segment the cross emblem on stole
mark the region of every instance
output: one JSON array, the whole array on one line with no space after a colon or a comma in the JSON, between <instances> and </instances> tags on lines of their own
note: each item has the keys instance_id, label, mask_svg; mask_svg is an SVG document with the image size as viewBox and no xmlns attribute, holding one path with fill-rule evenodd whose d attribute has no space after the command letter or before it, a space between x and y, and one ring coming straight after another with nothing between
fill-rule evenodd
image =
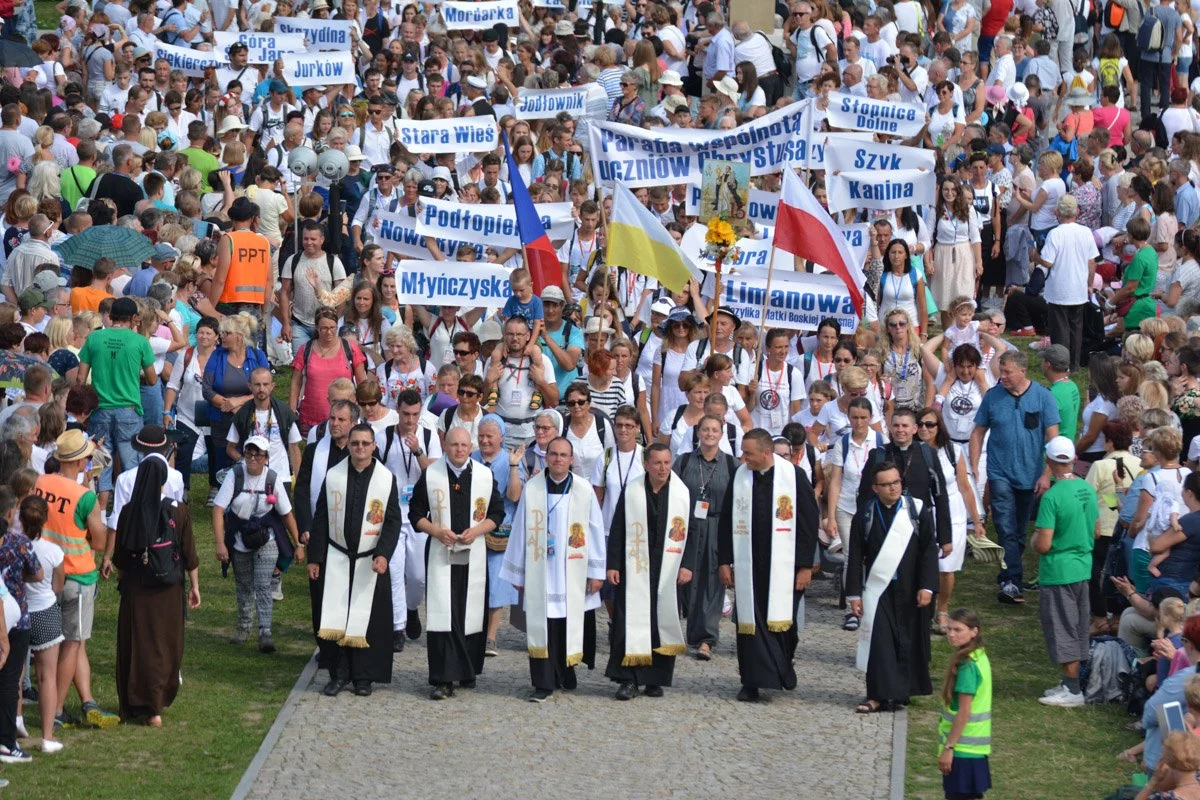
<instances>
[{"instance_id":1,"label":"cross emblem on stole","mask_svg":"<svg viewBox=\"0 0 1200 800\"><path fill-rule=\"evenodd\" d=\"M636 574L640 574L645 571L646 565L642 553L642 549L644 530L644 525L639 522L635 522L631 524L634 531L630 549L628 554L633 560L633 569Z\"/></svg>"},{"instance_id":2,"label":"cross emblem on stole","mask_svg":"<svg viewBox=\"0 0 1200 800\"><path fill-rule=\"evenodd\" d=\"M433 516L434 514L434 523L440 525L448 525L448 518L442 515L446 507L446 503L445 492L439 488L434 488L432 492L434 499Z\"/></svg>"},{"instance_id":3,"label":"cross emblem on stole","mask_svg":"<svg viewBox=\"0 0 1200 800\"><path fill-rule=\"evenodd\" d=\"M333 529L335 541L342 542L344 523L343 513L344 493L338 490L333 490L330 492L329 505L329 516L331 525Z\"/></svg>"},{"instance_id":4,"label":"cross emblem on stole","mask_svg":"<svg viewBox=\"0 0 1200 800\"><path fill-rule=\"evenodd\" d=\"M544 549L541 544L539 535L543 530L544 512L540 509L530 509L532 517L532 522L529 527L529 535L526 542L533 561L541 560L544 554Z\"/></svg>"}]
</instances>

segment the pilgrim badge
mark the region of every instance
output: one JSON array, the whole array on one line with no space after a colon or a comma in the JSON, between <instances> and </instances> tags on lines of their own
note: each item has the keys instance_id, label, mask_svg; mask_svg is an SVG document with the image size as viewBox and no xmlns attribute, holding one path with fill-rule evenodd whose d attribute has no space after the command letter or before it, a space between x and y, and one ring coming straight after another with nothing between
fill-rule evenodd
<instances>
[{"instance_id":1,"label":"pilgrim badge","mask_svg":"<svg viewBox=\"0 0 1200 800\"><path fill-rule=\"evenodd\" d=\"M759 404L762 409L766 411L772 411L779 407L780 403L780 396L778 392L773 389L768 388L759 392Z\"/></svg>"},{"instance_id":2,"label":"pilgrim badge","mask_svg":"<svg viewBox=\"0 0 1200 800\"><path fill-rule=\"evenodd\" d=\"M574 523L570 525L569 531L568 546L576 549L585 547L586 540L582 523Z\"/></svg>"},{"instance_id":3,"label":"pilgrim badge","mask_svg":"<svg viewBox=\"0 0 1200 800\"><path fill-rule=\"evenodd\" d=\"M792 519L794 515L791 496L783 495L778 498L775 517L782 521L786 521Z\"/></svg>"},{"instance_id":4,"label":"pilgrim badge","mask_svg":"<svg viewBox=\"0 0 1200 800\"><path fill-rule=\"evenodd\" d=\"M372 525L381 525L385 518L383 501L378 499L373 499L370 502L367 514L367 522Z\"/></svg>"},{"instance_id":5,"label":"pilgrim badge","mask_svg":"<svg viewBox=\"0 0 1200 800\"><path fill-rule=\"evenodd\" d=\"M479 522L483 521L486 515L486 504L484 498L477 498L474 503L474 508L473 519L475 522Z\"/></svg>"}]
</instances>

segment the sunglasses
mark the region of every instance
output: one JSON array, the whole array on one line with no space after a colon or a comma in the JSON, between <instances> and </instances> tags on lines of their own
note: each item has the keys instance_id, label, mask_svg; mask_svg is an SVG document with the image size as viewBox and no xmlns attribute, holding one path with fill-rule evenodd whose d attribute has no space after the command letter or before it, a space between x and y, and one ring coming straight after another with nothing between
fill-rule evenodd
<instances>
[{"instance_id":1,"label":"sunglasses","mask_svg":"<svg viewBox=\"0 0 1200 800\"><path fill-rule=\"evenodd\" d=\"M380 405L380 401L363 401L358 404L363 408L376 406Z\"/></svg>"},{"instance_id":2,"label":"sunglasses","mask_svg":"<svg viewBox=\"0 0 1200 800\"><path fill-rule=\"evenodd\" d=\"M369 109L368 112L371 115L379 115L383 113L383 109Z\"/></svg>"},{"instance_id":3,"label":"sunglasses","mask_svg":"<svg viewBox=\"0 0 1200 800\"><path fill-rule=\"evenodd\" d=\"M369 447L373 448L375 445L374 441L365 441L367 442L359 441L349 441L349 446L353 448L365 448Z\"/></svg>"},{"instance_id":4,"label":"sunglasses","mask_svg":"<svg viewBox=\"0 0 1200 800\"><path fill-rule=\"evenodd\" d=\"M581 399L580 400L570 401L567 402L566 405L571 408L580 408L587 405L591 400Z\"/></svg>"},{"instance_id":5,"label":"sunglasses","mask_svg":"<svg viewBox=\"0 0 1200 800\"><path fill-rule=\"evenodd\" d=\"M456 349L453 351L455 356L468 356L472 354L473 350L460 350Z\"/></svg>"},{"instance_id":6,"label":"sunglasses","mask_svg":"<svg viewBox=\"0 0 1200 800\"><path fill-rule=\"evenodd\" d=\"M907 323L902 321L897 322L888 322L887 325L890 328L903 328L907 327Z\"/></svg>"},{"instance_id":7,"label":"sunglasses","mask_svg":"<svg viewBox=\"0 0 1200 800\"><path fill-rule=\"evenodd\" d=\"M460 397L464 397L468 398L477 397L479 394L479 392L473 390L459 389L456 394Z\"/></svg>"},{"instance_id":8,"label":"sunglasses","mask_svg":"<svg viewBox=\"0 0 1200 800\"><path fill-rule=\"evenodd\" d=\"M339 118L355 118L356 115L352 113L340 113L342 114L338 114Z\"/></svg>"},{"instance_id":9,"label":"sunglasses","mask_svg":"<svg viewBox=\"0 0 1200 800\"><path fill-rule=\"evenodd\" d=\"M939 424L935 421L922 421L918 423L918 427L926 429L937 429Z\"/></svg>"}]
</instances>

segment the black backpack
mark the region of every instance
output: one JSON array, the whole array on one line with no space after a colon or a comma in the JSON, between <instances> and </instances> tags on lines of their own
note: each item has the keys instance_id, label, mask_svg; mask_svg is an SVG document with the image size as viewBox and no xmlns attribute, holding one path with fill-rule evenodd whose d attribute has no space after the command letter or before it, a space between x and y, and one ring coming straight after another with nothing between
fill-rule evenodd
<instances>
[{"instance_id":1,"label":"black backpack","mask_svg":"<svg viewBox=\"0 0 1200 800\"><path fill-rule=\"evenodd\" d=\"M275 510L271 505L264 513L243 521L234 515L228 507L225 512L226 530L231 533L240 533L243 545L247 550L256 551L268 542L273 534L273 530L267 521L267 517ZM234 481L232 497L229 504L243 493L267 495L272 492L277 480L277 473L271 469L266 469L266 481L262 490L245 490L245 469L243 464L233 468L232 476Z\"/></svg>"},{"instance_id":2,"label":"black backpack","mask_svg":"<svg viewBox=\"0 0 1200 800\"><path fill-rule=\"evenodd\" d=\"M784 83L788 82L792 76L794 70L793 63L788 53L773 43L765 33L761 31L757 31L758 35L762 36L767 42L771 49L771 53L775 66L777 75L781 78ZM814 37L814 47L815 45L815 35Z\"/></svg>"},{"instance_id":3,"label":"black backpack","mask_svg":"<svg viewBox=\"0 0 1200 800\"><path fill-rule=\"evenodd\" d=\"M151 587L162 587L178 585L182 582L182 560L178 537L173 522L161 529L158 536L141 555L141 567L140 572L143 585ZM173 509L177 503L171 499L162 499L164 515L169 520L171 516L167 509Z\"/></svg>"}]
</instances>

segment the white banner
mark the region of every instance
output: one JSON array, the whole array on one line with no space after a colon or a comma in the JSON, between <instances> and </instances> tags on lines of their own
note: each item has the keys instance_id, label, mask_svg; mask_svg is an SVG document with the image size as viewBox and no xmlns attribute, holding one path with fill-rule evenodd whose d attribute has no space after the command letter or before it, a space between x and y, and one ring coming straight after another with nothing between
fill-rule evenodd
<instances>
[{"instance_id":1,"label":"white banner","mask_svg":"<svg viewBox=\"0 0 1200 800\"><path fill-rule=\"evenodd\" d=\"M825 154L826 169L834 171L884 171L918 169L934 170L936 154L933 150L852 139L847 138L855 134L836 134L828 136Z\"/></svg>"},{"instance_id":2,"label":"white banner","mask_svg":"<svg viewBox=\"0 0 1200 800\"><path fill-rule=\"evenodd\" d=\"M738 254L736 259L722 261L722 271L768 267L773 240L772 236L767 238L757 239L742 238L738 241L736 247ZM681 238L680 247L686 257L700 270L708 272L715 272L715 260L704 255L706 226L694 223ZM795 271L795 258L789 253L776 250L774 265L776 271Z\"/></svg>"},{"instance_id":3,"label":"white banner","mask_svg":"<svg viewBox=\"0 0 1200 800\"><path fill-rule=\"evenodd\" d=\"M589 93L589 85L559 89L537 90L521 88L516 103L516 118L522 120L530 120L554 118L560 112L569 112L573 118L585 117L588 113L587 104Z\"/></svg>"},{"instance_id":4,"label":"white banner","mask_svg":"<svg viewBox=\"0 0 1200 800\"><path fill-rule=\"evenodd\" d=\"M479 0L475 2L453 2L449 1L442 3L442 12L446 30L484 30L492 28L496 23L502 23L511 28L519 27L520 21L517 0Z\"/></svg>"},{"instance_id":5,"label":"white banner","mask_svg":"<svg viewBox=\"0 0 1200 800\"><path fill-rule=\"evenodd\" d=\"M855 223L844 225L838 225L839 230L843 233L850 247L856 263L865 265L871 242L871 225L867 223Z\"/></svg>"},{"instance_id":6,"label":"white banner","mask_svg":"<svg viewBox=\"0 0 1200 800\"><path fill-rule=\"evenodd\" d=\"M860 130L906 137L914 136L924 127L927 113L922 105L882 101L831 91L829 98L828 114L827 119L831 127L853 130Z\"/></svg>"},{"instance_id":7,"label":"white banner","mask_svg":"<svg viewBox=\"0 0 1200 800\"><path fill-rule=\"evenodd\" d=\"M544 8L564 12L564 13L568 10L567 5L565 0L533 0L532 7L535 8Z\"/></svg>"},{"instance_id":8,"label":"white banner","mask_svg":"<svg viewBox=\"0 0 1200 800\"><path fill-rule=\"evenodd\" d=\"M710 158L741 161L750 165L752 175L771 174L788 166L803 167L807 148L802 132L806 114L807 103L795 103L728 131L671 130L662 128L648 130L618 123L596 121L589 128L590 147L597 184L610 187L618 180L633 188L679 183L702 175L704 162Z\"/></svg>"},{"instance_id":9,"label":"white banner","mask_svg":"<svg viewBox=\"0 0 1200 800\"><path fill-rule=\"evenodd\" d=\"M397 214L377 211L375 217L377 223L370 232L374 243L379 245L387 252L411 258L426 259L430 257L431 253L424 243L425 237L417 232L415 218L408 215L407 211ZM448 258L452 258L460 243L438 238L437 244L442 253Z\"/></svg>"},{"instance_id":10,"label":"white banner","mask_svg":"<svg viewBox=\"0 0 1200 800\"><path fill-rule=\"evenodd\" d=\"M223 52L231 45L239 42L245 44L250 50L261 49L276 50L284 52L303 52L306 48L304 35L299 33L260 33L247 31L241 32L213 31L214 45Z\"/></svg>"},{"instance_id":11,"label":"white banner","mask_svg":"<svg viewBox=\"0 0 1200 800\"><path fill-rule=\"evenodd\" d=\"M510 269L497 265L479 262L404 260L395 263L397 295L401 304L438 305L453 305L465 308L492 308L503 307L512 294L509 281Z\"/></svg>"},{"instance_id":12,"label":"white banner","mask_svg":"<svg viewBox=\"0 0 1200 800\"><path fill-rule=\"evenodd\" d=\"M751 187L749 192L748 219L757 226L763 226L774 227L780 197L778 193L767 192ZM686 202L686 213L690 216L697 216L702 190L698 179L688 187Z\"/></svg>"},{"instance_id":13,"label":"white banner","mask_svg":"<svg viewBox=\"0 0 1200 800\"><path fill-rule=\"evenodd\" d=\"M203 77L206 69L214 69L226 67L229 61L223 54L199 51L190 48L171 45L159 41L155 45L153 57L155 61L161 58L170 63L172 70L179 70L189 77Z\"/></svg>"},{"instance_id":14,"label":"white banner","mask_svg":"<svg viewBox=\"0 0 1200 800\"><path fill-rule=\"evenodd\" d=\"M890 209L934 204L936 199L936 176L934 172L912 169L878 172L862 170L837 172L829 171L826 176L828 205L831 212L853 209Z\"/></svg>"},{"instance_id":15,"label":"white banner","mask_svg":"<svg viewBox=\"0 0 1200 800\"><path fill-rule=\"evenodd\" d=\"M325 20L301 19L286 17L275 17L275 29L279 33L304 35L310 52L323 51L344 51L349 54L352 44L352 25L350 20Z\"/></svg>"},{"instance_id":16,"label":"white banner","mask_svg":"<svg viewBox=\"0 0 1200 800\"><path fill-rule=\"evenodd\" d=\"M348 50L344 52L330 53L288 54L283 57L283 80L292 88L321 85L334 85L355 83L355 64L351 54Z\"/></svg>"},{"instance_id":17,"label":"white banner","mask_svg":"<svg viewBox=\"0 0 1200 800\"><path fill-rule=\"evenodd\" d=\"M498 126L494 116L430 120L395 120L396 140L414 154L471 153L492 151L497 148L499 141Z\"/></svg>"},{"instance_id":18,"label":"white banner","mask_svg":"<svg viewBox=\"0 0 1200 800\"><path fill-rule=\"evenodd\" d=\"M484 246L521 248L521 242L514 205L492 204L465 204L444 200L427 198L420 201L416 219L416 229L419 234L437 237L447 237ZM569 237L574 229L573 204L569 202L536 204L535 208L544 227L552 240L563 240Z\"/></svg>"},{"instance_id":19,"label":"white banner","mask_svg":"<svg viewBox=\"0 0 1200 800\"><path fill-rule=\"evenodd\" d=\"M843 282L837 276L775 270L772 278L766 320L761 320L767 281L765 270L757 269L722 276L720 306L732 310L744 322L763 329L778 328L798 330L816 330L822 319L831 318L838 320L843 333L852 333L857 327L859 321L849 294ZM710 299L713 295L713 276L706 276L702 294Z\"/></svg>"},{"instance_id":20,"label":"white banner","mask_svg":"<svg viewBox=\"0 0 1200 800\"><path fill-rule=\"evenodd\" d=\"M807 158L805 167L811 170L818 169L825 169L826 159L826 151L832 141L838 138L846 140L869 141L873 140L873 133L861 132L830 134L823 132L815 132L808 140Z\"/></svg>"}]
</instances>

